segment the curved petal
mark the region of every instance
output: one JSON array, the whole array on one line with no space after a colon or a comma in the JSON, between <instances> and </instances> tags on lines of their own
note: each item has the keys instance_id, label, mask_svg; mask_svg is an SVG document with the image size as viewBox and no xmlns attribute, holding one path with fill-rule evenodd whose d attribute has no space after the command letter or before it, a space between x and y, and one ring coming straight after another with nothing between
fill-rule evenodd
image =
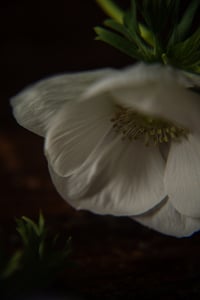
<instances>
[{"instance_id":1,"label":"curved petal","mask_svg":"<svg viewBox=\"0 0 200 300\"><path fill-rule=\"evenodd\" d=\"M112 156L106 156L102 157L102 163L98 163L102 168L97 177L96 180L91 187L79 200L78 197L72 205L75 206L79 209L86 209L99 214L108 214L120 216L125 216L142 213L157 205L166 194L164 190L163 181L164 164L157 151L151 151L149 153L136 145L135 150L132 146L127 150L123 147L118 146L116 152L111 154ZM103 161L105 168L102 167Z\"/></svg>"},{"instance_id":2,"label":"curved petal","mask_svg":"<svg viewBox=\"0 0 200 300\"><path fill-rule=\"evenodd\" d=\"M195 135L190 134L187 139L185 139L180 143L172 143L168 158L166 169L165 178L165 184L170 200L176 209L181 213L188 216L193 217L200 217L200 135L195 134Z\"/></svg>"},{"instance_id":3,"label":"curved petal","mask_svg":"<svg viewBox=\"0 0 200 300\"><path fill-rule=\"evenodd\" d=\"M134 146L127 145L125 141L117 140L103 152L99 150L99 155L85 168L80 169L70 177L65 180L59 177L54 174L53 179L55 184L61 195L77 209L85 209L100 214L108 214L122 216L137 214L145 212L158 204L166 195L163 184L164 163L157 149L148 148L135 142Z\"/></svg>"},{"instance_id":4,"label":"curved petal","mask_svg":"<svg viewBox=\"0 0 200 300\"><path fill-rule=\"evenodd\" d=\"M108 169L108 162L117 160L121 154L121 151L117 151L113 152L118 140L118 136L114 136L112 130L102 141L90 155L82 165L77 169L75 173L67 177L61 176L57 174L49 163L49 170L54 184L57 190L62 197L74 207L77 209L81 209L82 208L80 203L84 202L84 197L92 198L92 196L96 195L106 187L110 181L111 175ZM91 201L91 209L92 211L93 204Z\"/></svg>"},{"instance_id":5,"label":"curved petal","mask_svg":"<svg viewBox=\"0 0 200 300\"><path fill-rule=\"evenodd\" d=\"M90 203L90 200L88 201L84 199L80 198L78 198L70 197L71 191L71 182L69 188L69 182L70 178L68 177L59 176L52 168L50 164L49 166L49 170L51 177L52 180L58 192L62 197L65 200L73 207L78 210L83 209L85 209L93 212L97 212L101 214L105 214L103 210L98 210L99 206L99 201L102 205L102 203L109 201L110 197L105 188L98 198L94 197L94 201ZM78 189L78 193L83 190L87 189L89 187L93 187L95 186L87 182L79 182L75 177L75 181L73 183L74 187L76 186ZM102 183L98 181L98 186ZM101 180L104 177L100 177ZM83 184L82 186L80 185Z\"/></svg>"},{"instance_id":6,"label":"curved petal","mask_svg":"<svg viewBox=\"0 0 200 300\"><path fill-rule=\"evenodd\" d=\"M86 95L91 97L97 94L108 92L112 96L114 101L123 106L128 107L139 112L163 118L184 126L189 129L199 129L199 124L200 104L199 95L190 91L185 88L189 85L186 78L183 79L183 73L177 70L164 66L156 64L154 65L146 65L140 62L140 64L113 74L106 80L102 80L98 82L86 91Z\"/></svg>"},{"instance_id":7,"label":"curved petal","mask_svg":"<svg viewBox=\"0 0 200 300\"><path fill-rule=\"evenodd\" d=\"M177 237L187 237L200 230L200 218L193 218L182 215L178 212L175 209L172 205L168 200L164 200L159 206L144 214L133 218L136 221L144 225L161 233L172 236Z\"/></svg>"},{"instance_id":8,"label":"curved petal","mask_svg":"<svg viewBox=\"0 0 200 300\"><path fill-rule=\"evenodd\" d=\"M119 137L116 133L111 130L108 134L103 137L101 141L91 154L88 157L84 163L78 168L77 168L76 172L67 178L68 193L68 197L74 201L81 199L87 198L91 198L95 195L100 193L110 182L113 175L109 167L118 161L123 151L123 148L119 149L118 145Z\"/></svg>"},{"instance_id":9,"label":"curved petal","mask_svg":"<svg viewBox=\"0 0 200 300\"><path fill-rule=\"evenodd\" d=\"M147 147L138 141L132 142L127 141L126 148L122 154L120 160L115 165L113 169L113 177L109 187L111 196L111 200L109 204L106 204L108 210L117 215L136 215L147 211L158 204L166 195L163 182L165 164L163 159L160 154L158 147Z\"/></svg>"},{"instance_id":10,"label":"curved petal","mask_svg":"<svg viewBox=\"0 0 200 300\"><path fill-rule=\"evenodd\" d=\"M104 137L110 130L112 126L111 117L112 117L113 109L112 103L105 97L100 101L97 99L92 99L92 101L78 102L68 102L56 115L51 121L49 130L48 130L45 143L45 151L49 162L57 173L62 176L68 176L75 172L86 160L95 149Z\"/></svg>"},{"instance_id":11,"label":"curved petal","mask_svg":"<svg viewBox=\"0 0 200 300\"><path fill-rule=\"evenodd\" d=\"M20 125L39 135L45 136L47 125L51 119L60 108L68 101L77 100L84 91L92 84L100 79L105 77L114 72L113 70L109 69L103 69L101 70L93 71L89 71L71 74L65 74L52 77L42 80L39 82L30 86L17 95L11 99L11 104L13 108L14 115Z\"/></svg>"}]
</instances>

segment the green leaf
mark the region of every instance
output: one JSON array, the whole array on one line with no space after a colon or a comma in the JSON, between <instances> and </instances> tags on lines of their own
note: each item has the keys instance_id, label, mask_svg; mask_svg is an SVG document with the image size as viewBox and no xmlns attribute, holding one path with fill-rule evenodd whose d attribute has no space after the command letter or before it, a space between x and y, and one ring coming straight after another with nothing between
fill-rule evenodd
<instances>
[{"instance_id":1,"label":"green leaf","mask_svg":"<svg viewBox=\"0 0 200 300\"><path fill-rule=\"evenodd\" d=\"M200 58L200 28L198 28L189 38L182 42L178 43L170 48L169 49L167 54L170 59L171 63L174 65L184 69L189 70L192 68L192 70L199 64Z\"/></svg>"},{"instance_id":2,"label":"green leaf","mask_svg":"<svg viewBox=\"0 0 200 300\"><path fill-rule=\"evenodd\" d=\"M16 251L11 257L8 261L4 269L1 271L0 276L1 280L9 277L14 274L14 273L20 269L21 265L22 251Z\"/></svg>"},{"instance_id":3,"label":"green leaf","mask_svg":"<svg viewBox=\"0 0 200 300\"><path fill-rule=\"evenodd\" d=\"M111 19L107 19L109 20L105 20L103 24L109 28L119 33L128 39L128 40L133 41L133 38L129 31L121 24L120 24L115 21Z\"/></svg>"},{"instance_id":4,"label":"green leaf","mask_svg":"<svg viewBox=\"0 0 200 300\"><path fill-rule=\"evenodd\" d=\"M137 48L144 53L144 56L149 57L149 54L150 50L148 45L147 47L144 43L146 37L147 40L149 37L151 40L150 33L145 28L144 26L139 26L139 33L141 29L142 31L143 37L143 41L138 34L133 35L129 29L121 24L118 23L111 19L109 19L104 22L104 25L111 29L112 29L123 36L128 40L133 43L134 46L135 44L135 48ZM145 35L145 38L144 37Z\"/></svg>"},{"instance_id":5,"label":"green leaf","mask_svg":"<svg viewBox=\"0 0 200 300\"><path fill-rule=\"evenodd\" d=\"M175 26L172 34L169 41L169 46L175 43L182 42L180 41L184 40L191 26L195 15L200 4L200 1L198 0L194 0L192 1L191 1L183 16L178 24Z\"/></svg>"},{"instance_id":6,"label":"green leaf","mask_svg":"<svg viewBox=\"0 0 200 300\"><path fill-rule=\"evenodd\" d=\"M123 22L124 26L129 33L132 38L137 45L138 47L141 43L139 33L139 29L137 21L136 12L136 8L135 1L132 1L132 5L130 10L124 15Z\"/></svg>"},{"instance_id":7,"label":"green leaf","mask_svg":"<svg viewBox=\"0 0 200 300\"><path fill-rule=\"evenodd\" d=\"M43 214L40 212L39 217L38 225L39 231L40 233L44 232L45 224L45 222Z\"/></svg>"},{"instance_id":8,"label":"green leaf","mask_svg":"<svg viewBox=\"0 0 200 300\"><path fill-rule=\"evenodd\" d=\"M44 218L40 212L38 222L35 222L29 218L25 217L16 220L17 224L16 230L20 235L22 242L22 249L18 250L8 259L3 250L0 251L0 290L2 299L15 299L17 298L21 299L21 295L31 294L35 290L48 287L52 282L56 280L56 276L66 268L69 264L69 255L71 252L71 238L66 239L65 245L61 250L58 246L58 242L57 235L52 237L48 236Z\"/></svg>"},{"instance_id":9,"label":"green leaf","mask_svg":"<svg viewBox=\"0 0 200 300\"><path fill-rule=\"evenodd\" d=\"M105 13L119 23L123 24L123 18L124 12L114 1L110 0L96 0L97 4L102 8Z\"/></svg>"},{"instance_id":10,"label":"green leaf","mask_svg":"<svg viewBox=\"0 0 200 300\"><path fill-rule=\"evenodd\" d=\"M148 44L153 48L155 48L155 37L152 31L150 31L147 27L140 23L139 24L139 31L140 35L144 41Z\"/></svg>"},{"instance_id":11,"label":"green leaf","mask_svg":"<svg viewBox=\"0 0 200 300\"><path fill-rule=\"evenodd\" d=\"M94 28L97 34L97 39L105 42L131 57L138 60L142 60L148 62L160 62L166 64L171 64L180 68L188 70L199 70L199 60L200 46L198 29L195 33L188 37L189 31L193 23L194 18L200 5L200 0L191 0L183 15L181 17L182 7L182 0L130 0L130 9L126 12L120 12L120 20L113 16L114 20L106 20L103 24L111 30L98 27ZM113 1L107 0L98 0L105 12L105 7L115 5ZM109 15L111 16L112 9L107 9L110 10Z\"/></svg>"},{"instance_id":12,"label":"green leaf","mask_svg":"<svg viewBox=\"0 0 200 300\"><path fill-rule=\"evenodd\" d=\"M30 219L24 216L23 215L22 219L24 222L25 220L24 225L28 230L29 231L33 230L37 236L40 236L41 234L40 229L38 225L39 224L37 224Z\"/></svg>"},{"instance_id":13,"label":"green leaf","mask_svg":"<svg viewBox=\"0 0 200 300\"><path fill-rule=\"evenodd\" d=\"M132 1L132 3L131 10L127 12L124 16L124 25L127 30L132 37L132 41L137 45L138 50L142 53L142 57L149 61L151 56L151 51L149 45L148 45L144 42L145 40L141 38L140 34L140 30L139 25L137 19L136 12L136 8L135 1Z\"/></svg>"},{"instance_id":14,"label":"green leaf","mask_svg":"<svg viewBox=\"0 0 200 300\"><path fill-rule=\"evenodd\" d=\"M140 1L138 0L137 2L140 12L142 15L145 23L149 30L153 33L156 47L156 51L161 55L162 53L166 51L166 47L168 43L169 38L177 22L179 12L180 0L150 0L152 1L146 0Z\"/></svg>"},{"instance_id":15,"label":"green leaf","mask_svg":"<svg viewBox=\"0 0 200 300\"><path fill-rule=\"evenodd\" d=\"M97 38L95 39L103 41L109 44L122 52L135 59L141 59L141 56L133 42L131 42L123 37L106 29L99 27L95 27L95 31L97 34Z\"/></svg>"},{"instance_id":16,"label":"green leaf","mask_svg":"<svg viewBox=\"0 0 200 300\"><path fill-rule=\"evenodd\" d=\"M135 0L132 0L131 2L131 6L127 13L125 13L123 19L123 23L128 29L133 36L135 36L139 31L137 17L137 13L136 4Z\"/></svg>"}]
</instances>

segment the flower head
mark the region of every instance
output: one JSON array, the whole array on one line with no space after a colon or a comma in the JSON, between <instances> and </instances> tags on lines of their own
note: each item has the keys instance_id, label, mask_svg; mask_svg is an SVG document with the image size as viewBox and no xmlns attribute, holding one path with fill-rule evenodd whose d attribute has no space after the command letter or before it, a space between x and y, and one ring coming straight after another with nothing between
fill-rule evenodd
<instances>
[{"instance_id":1,"label":"flower head","mask_svg":"<svg viewBox=\"0 0 200 300\"><path fill-rule=\"evenodd\" d=\"M180 71L159 65L151 65L139 64L121 71L109 69L69 75L62 75L45 80L27 89L12 99L12 104L16 118L21 125L45 137L45 153L47 158L52 179L59 193L74 207L78 209L86 209L101 214L110 214L118 216L130 216L137 221L163 233L176 236L187 236L200 229L200 132L199 128L200 108L200 96L188 89L199 83L199 78L187 75Z\"/></svg>"}]
</instances>

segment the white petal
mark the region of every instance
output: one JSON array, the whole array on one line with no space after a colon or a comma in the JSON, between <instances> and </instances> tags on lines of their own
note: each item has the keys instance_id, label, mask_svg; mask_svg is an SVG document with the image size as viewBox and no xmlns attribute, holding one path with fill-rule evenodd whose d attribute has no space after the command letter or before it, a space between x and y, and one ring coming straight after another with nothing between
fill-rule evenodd
<instances>
[{"instance_id":1,"label":"white petal","mask_svg":"<svg viewBox=\"0 0 200 300\"><path fill-rule=\"evenodd\" d=\"M131 217L136 221L143 225L144 225L161 233L172 236L179 237L187 237L200 230L200 218L192 218L182 215L178 212L175 209L172 205L168 200L163 200L159 205L147 212L138 216ZM62 177L55 173L50 166L50 173L53 181L57 190L64 199L77 209L81 209L82 207L81 199L77 200L70 199L68 195L68 180L66 177ZM102 214L106 213L103 208L110 200L110 197L106 189L100 194L100 196L93 199L92 204L89 198L84 204L85 209L86 209ZM103 207L99 207L99 203L101 203Z\"/></svg>"},{"instance_id":2,"label":"white petal","mask_svg":"<svg viewBox=\"0 0 200 300\"><path fill-rule=\"evenodd\" d=\"M52 77L41 81L37 83L30 86L17 95L11 99L11 103L15 117L20 125L40 135L44 136L46 132L46 128L50 120L61 107L68 101L77 100L84 91L92 84L102 78L107 76L113 72L115 72L110 69L104 69L96 71L90 71L71 74L65 74Z\"/></svg>"},{"instance_id":3,"label":"white petal","mask_svg":"<svg viewBox=\"0 0 200 300\"><path fill-rule=\"evenodd\" d=\"M114 141L105 151L101 150L92 163L88 164L87 167L80 169L65 181L54 174L54 182L61 195L77 209L85 209L100 214L108 214L122 216L137 214L147 211L159 203L166 195L163 184L164 163L157 149L148 148L135 142L134 146L127 145L125 141ZM60 184L61 179L64 184ZM116 148L113 152L113 147Z\"/></svg>"},{"instance_id":4,"label":"white petal","mask_svg":"<svg viewBox=\"0 0 200 300\"><path fill-rule=\"evenodd\" d=\"M120 216L124 216L142 213L157 205L166 194L164 190L163 181L164 163L157 149L151 150L138 143L131 145L121 140L116 143L116 148L112 154L110 151L110 156L107 156L108 153L105 154L99 164L102 168L102 173L98 174L96 181L96 187L90 188L84 196L77 202L77 207L80 209L86 209L101 214L108 214ZM103 180L107 180L107 185L103 182ZM97 187L101 187L98 192ZM106 168L103 169L103 164Z\"/></svg>"},{"instance_id":5,"label":"white petal","mask_svg":"<svg viewBox=\"0 0 200 300\"><path fill-rule=\"evenodd\" d=\"M120 155L123 150L118 149L117 145L119 140L119 136L111 130L108 134L104 136L102 140L81 166L77 168L76 172L67 178L68 196L75 201L79 199L87 198L100 193L109 183L113 175L109 167L114 163L120 159Z\"/></svg>"},{"instance_id":6,"label":"white petal","mask_svg":"<svg viewBox=\"0 0 200 300\"><path fill-rule=\"evenodd\" d=\"M136 215L147 211L159 203L166 195L163 182L164 170L164 161L159 152L158 148L151 147L147 147L142 143L138 142L127 142L126 148L122 154L120 160L116 161L112 171L113 175L113 178L110 184L109 188L111 196L111 201L104 207L113 214L120 215ZM121 141L122 143L126 141Z\"/></svg>"},{"instance_id":7,"label":"white petal","mask_svg":"<svg viewBox=\"0 0 200 300\"><path fill-rule=\"evenodd\" d=\"M100 162L100 160L94 160L92 164L87 163L87 169L83 166L79 168L75 174L65 177L58 175L58 173L54 171L51 165L49 163L49 169L51 176L53 182L59 194L73 207L77 209L86 209L90 211L104 214L104 211L99 211L99 204L107 200L109 196L105 187L109 184L109 176L105 169ZM101 200L99 201L99 192Z\"/></svg>"},{"instance_id":8,"label":"white petal","mask_svg":"<svg viewBox=\"0 0 200 300\"><path fill-rule=\"evenodd\" d=\"M165 185L172 203L179 212L188 216L193 217L200 217L200 135L188 135L188 139L184 139L181 143L172 143L168 158L166 169L165 180Z\"/></svg>"},{"instance_id":9,"label":"white petal","mask_svg":"<svg viewBox=\"0 0 200 300\"><path fill-rule=\"evenodd\" d=\"M164 200L161 205L153 209L149 212L145 214L132 218L142 224L157 231L167 235L178 237L184 237L192 235L196 231L200 230L200 219L192 218L182 215L178 212L175 209L169 201Z\"/></svg>"},{"instance_id":10,"label":"white petal","mask_svg":"<svg viewBox=\"0 0 200 300\"><path fill-rule=\"evenodd\" d=\"M49 166L49 170L51 177L52 180L58 192L62 197L64 199L73 207L79 210L80 209L86 209L93 212L96 212L104 214L104 210L100 211L98 210L99 206L99 202L103 203L109 201L109 195L105 189L104 190L100 195L100 199L95 197L93 199L95 200L90 203L90 199L89 201L85 201L84 199L80 198L71 198L70 195L73 191L76 192L75 189L71 192L71 182L69 188L69 183L70 179L69 177L65 177L59 176L52 168L50 164ZM101 186L101 181L97 182L98 186L90 185L90 182L84 181L86 182L80 182L78 181L79 177L78 176L77 181L75 177L73 184L75 188L75 185L78 189L78 193L81 191L86 190L89 186L94 188L95 190L98 189L99 185ZM103 179L103 177L100 177L100 180L104 180Z\"/></svg>"},{"instance_id":11,"label":"white petal","mask_svg":"<svg viewBox=\"0 0 200 300\"><path fill-rule=\"evenodd\" d=\"M111 94L114 101L121 105L137 111L170 120L189 128L199 128L199 122L200 106L199 95L186 89L185 86L188 86L187 80L182 80L182 73L169 67L158 65L151 65L139 64L130 68L114 73L106 80L102 80L98 82L86 91L86 95L91 97L97 94L105 93L106 92Z\"/></svg>"},{"instance_id":12,"label":"white petal","mask_svg":"<svg viewBox=\"0 0 200 300\"><path fill-rule=\"evenodd\" d=\"M178 69L175 69L170 66L164 66L158 63L152 64L138 63L128 67L124 68L124 69L113 72L109 77L105 79L103 78L92 86L86 92L87 97L89 96L93 96L97 94L107 92L113 90L117 88L126 88L132 86L136 87L141 86L147 84L159 84L163 82L173 82L181 87L185 87L187 88L192 87L196 85L200 85L200 76L196 76Z\"/></svg>"},{"instance_id":13,"label":"white petal","mask_svg":"<svg viewBox=\"0 0 200 300\"><path fill-rule=\"evenodd\" d=\"M45 150L49 161L55 171L62 176L68 176L75 172L86 160L95 149L107 133L111 130L112 126L111 118L113 113L113 107L111 102L105 96L101 101L94 99L91 101L79 102L68 102L56 115L52 120L47 135L45 143Z\"/></svg>"},{"instance_id":14,"label":"white petal","mask_svg":"<svg viewBox=\"0 0 200 300\"><path fill-rule=\"evenodd\" d=\"M77 169L75 173L67 177L59 176L57 172L56 173L49 163L49 168L52 179L58 191L64 199L77 209L81 209L81 204L84 197L91 197L103 190L107 186L111 179L111 175L109 171L108 166L109 162L114 161L119 158L121 152L117 151L113 152L119 137L114 136L113 132L108 134L90 155L82 165ZM91 209L92 211L93 202L91 202Z\"/></svg>"}]
</instances>

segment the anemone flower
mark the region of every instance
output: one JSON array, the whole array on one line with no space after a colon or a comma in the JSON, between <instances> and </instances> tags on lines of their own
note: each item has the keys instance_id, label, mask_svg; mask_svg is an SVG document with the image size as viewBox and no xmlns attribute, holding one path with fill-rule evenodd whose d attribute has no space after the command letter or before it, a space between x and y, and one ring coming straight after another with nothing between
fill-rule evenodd
<instances>
[{"instance_id":1,"label":"anemone flower","mask_svg":"<svg viewBox=\"0 0 200 300\"><path fill-rule=\"evenodd\" d=\"M65 200L77 209L84 209L100 214L108 214L118 216L128 216L139 222L164 234L181 237L190 235L200 229L200 131L199 127L200 115L200 96L191 89L199 83L199 78L191 76L179 70L157 64L151 65L140 63L131 67L121 70L105 69L74 74L65 74L46 79L24 90L11 101L15 117L21 125L45 138L45 154L47 158L53 183L58 191Z\"/></svg>"}]
</instances>

